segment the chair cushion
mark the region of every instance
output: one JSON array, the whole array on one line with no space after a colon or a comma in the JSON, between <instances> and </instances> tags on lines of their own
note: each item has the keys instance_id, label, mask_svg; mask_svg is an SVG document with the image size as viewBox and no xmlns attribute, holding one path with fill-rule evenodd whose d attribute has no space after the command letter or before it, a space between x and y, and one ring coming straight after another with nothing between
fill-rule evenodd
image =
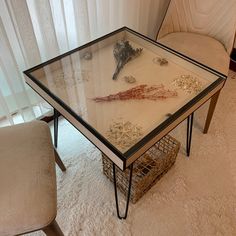
<instances>
[{"instance_id":1,"label":"chair cushion","mask_svg":"<svg viewBox=\"0 0 236 236\"><path fill-rule=\"evenodd\" d=\"M45 122L37 121L8 127L0 128L0 235L14 235L36 230L44 227L51 223L56 218L56 185L55 168L54 151L51 139L51 134L48 126Z\"/></svg>"},{"instance_id":2,"label":"chair cushion","mask_svg":"<svg viewBox=\"0 0 236 236\"><path fill-rule=\"evenodd\" d=\"M170 33L179 32L189 32L208 36L214 38L223 44L229 56L233 47L236 25L236 0L171 0L169 6L162 24L160 29L158 33L158 38L161 38Z\"/></svg>"},{"instance_id":3,"label":"chair cushion","mask_svg":"<svg viewBox=\"0 0 236 236\"><path fill-rule=\"evenodd\" d=\"M223 45L218 41L211 37L193 33L178 32L176 33L171 33L157 40L159 42L185 55L196 60L197 61L226 75L228 74L230 59Z\"/></svg>"}]
</instances>

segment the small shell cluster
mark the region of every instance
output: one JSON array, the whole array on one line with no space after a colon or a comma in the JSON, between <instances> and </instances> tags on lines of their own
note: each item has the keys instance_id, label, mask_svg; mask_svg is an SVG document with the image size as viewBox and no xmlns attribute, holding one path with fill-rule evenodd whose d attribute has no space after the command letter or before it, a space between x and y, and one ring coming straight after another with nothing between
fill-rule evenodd
<instances>
[{"instance_id":1,"label":"small shell cluster","mask_svg":"<svg viewBox=\"0 0 236 236\"><path fill-rule=\"evenodd\" d=\"M159 57L154 57L156 58L152 58L154 59L152 60L154 64L159 64L160 66L167 65L168 65L168 63L167 59Z\"/></svg>"},{"instance_id":2,"label":"small shell cluster","mask_svg":"<svg viewBox=\"0 0 236 236\"><path fill-rule=\"evenodd\" d=\"M185 91L190 94L192 93L196 94L200 92L201 91L203 86L202 84L197 77L193 77L192 75L181 75L173 80L173 85Z\"/></svg>"},{"instance_id":3,"label":"small shell cluster","mask_svg":"<svg viewBox=\"0 0 236 236\"><path fill-rule=\"evenodd\" d=\"M83 56L84 59L87 60L91 60L92 58L92 53L90 52L86 52Z\"/></svg>"},{"instance_id":4,"label":"small shell cluster","mask_svg":"<svg viewBox=\"0 0 236 236\"><path fill-rule=\"evenodd\" d=\"M115 146L123 151L124 151L129 148L133 145L139 140L143 133L142 131L142 127L138 125L134 124L133 124L129 121L124 121L123 119L119 119L121 120L115 121L111 124L107 133L107 137L110 142Z\"/></svg>"},{"instance_id":5,"label":"small shell cluster","mask_svg":"<svg viewBox=\"0 0 236 236\"><path fill-rule=\"evenodd\" d=\"M135 77L131 76L124 76L124 80L128 83L135 83L136 81Z\"/></svg>"}]
</instances>

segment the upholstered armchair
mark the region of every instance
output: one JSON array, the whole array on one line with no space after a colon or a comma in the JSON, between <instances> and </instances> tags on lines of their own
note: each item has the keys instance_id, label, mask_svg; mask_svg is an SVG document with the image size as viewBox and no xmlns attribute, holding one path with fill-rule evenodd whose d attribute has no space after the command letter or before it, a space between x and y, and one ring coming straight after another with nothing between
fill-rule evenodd
<instances>
[{"instance_id":1,"label":"upholstered armchair","mask_svg":"<svg viewBox=\"0 0 236 236\"><path fill-rule=\"evenodd\" d=\"M66 170L64 165L53 146L51 138L51 134L48 126L45 122L39 121L35 121L7 127L0 128L0 235L5 236L20 235L35 231L42 230L48 236L64 236L55 219L57 212L57 190L56 183L55 160L62 171Z\"/></svg>"},{"instance_id":2,"label":"upholstered armchair","mask_svg":"<svg viewBox=\"0 0 236 236\"><path fill-rule=\"evenodd\" d=\"M225 75L228 74L230 59L230 54L233 48L236 25L236 0L171 0L165 16L160 29L157 35L157 41L213 69ZM219 96L219 92L213 96L211 100L206 122L204 129L204 133L207 133L211 120Z\"/></svg>"},{"instance_id":3,"label":"upholstered armchair","mask_svg":"<svg viewBox=\"0 0 236 236\"><path fill-rule=\"evenodd\" d=\"M226 75L227 75L229 66L230 57L229 57L232 50L234 41L236 24L236 1L234 0L171 0L165 17L161 27L157 36L158 41L190 57Z\"/></svg>"}]
</instances>

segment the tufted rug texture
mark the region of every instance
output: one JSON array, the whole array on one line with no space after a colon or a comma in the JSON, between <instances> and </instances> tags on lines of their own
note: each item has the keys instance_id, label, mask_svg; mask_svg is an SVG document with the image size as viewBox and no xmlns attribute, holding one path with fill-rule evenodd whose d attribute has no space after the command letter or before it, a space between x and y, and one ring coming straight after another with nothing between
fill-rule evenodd
<instances>
[{"instance_id":1,"label":"tufted rug texture","mask_svg":"<svg viewBox=\"0 0 236 236\"><path fill-rule=\"evenodd\" d=\"M64 119L60 119L59 126L59 145L58 150L68 170L63 174L57 167L58 195L58 210L57 221L66 236L162 236L192 235L197 236L218 236L222 235L227 236L236 235L236 103L236 78L235 73L230 72L229 78L220 96L208 134L204 136L202 132L208 106L207 103L195 113L191 154L188 159L185 154L186 120L171 133L182 145L176 163L166 175L134 205L131 203L127 220L121 221L116 216L113 184L102 174L101 153L71 125ZM125 198L121 197L121 203L124 209ZM41 231L29 235L44 235Z\"/></svg>"}]
</instances>

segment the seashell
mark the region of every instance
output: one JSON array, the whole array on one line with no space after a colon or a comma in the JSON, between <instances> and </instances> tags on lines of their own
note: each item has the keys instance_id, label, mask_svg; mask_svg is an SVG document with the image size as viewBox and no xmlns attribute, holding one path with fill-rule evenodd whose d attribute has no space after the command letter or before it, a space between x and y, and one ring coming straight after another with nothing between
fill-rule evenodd
<instances>
[{"instance_id":1,"label":"seashell","mask_svg":"<svg viewBox=\"0 0 236 236\"><path fill-rule=\"evenodd\" d=\"M168 63L167 59L158 57L154 57L156 58L153 58L152 62L153 60L153 63L158 64L161 66L165 65L169 64Z\"/></svg>"},{"instance_id":2,"label":"seashell","mask_svg":"<svg viewBox=\"0 0 236 236\"><path fill-rule=\"evenodd\" d=\"M125 76L124 79L127 83L135 83L136 81L135 77L131 76Z\"/></svg>"},{"instance_id":3,"label":"seashell","mask_svg":"<svg viewBox=\"0 0 236 236\"><path fill-rule=\"evenodd\" d=\"M91 60L92 58L92 53L90 52L86 52L83 56L84 59L87 60Z\"/></svg>"}]
</instances>

